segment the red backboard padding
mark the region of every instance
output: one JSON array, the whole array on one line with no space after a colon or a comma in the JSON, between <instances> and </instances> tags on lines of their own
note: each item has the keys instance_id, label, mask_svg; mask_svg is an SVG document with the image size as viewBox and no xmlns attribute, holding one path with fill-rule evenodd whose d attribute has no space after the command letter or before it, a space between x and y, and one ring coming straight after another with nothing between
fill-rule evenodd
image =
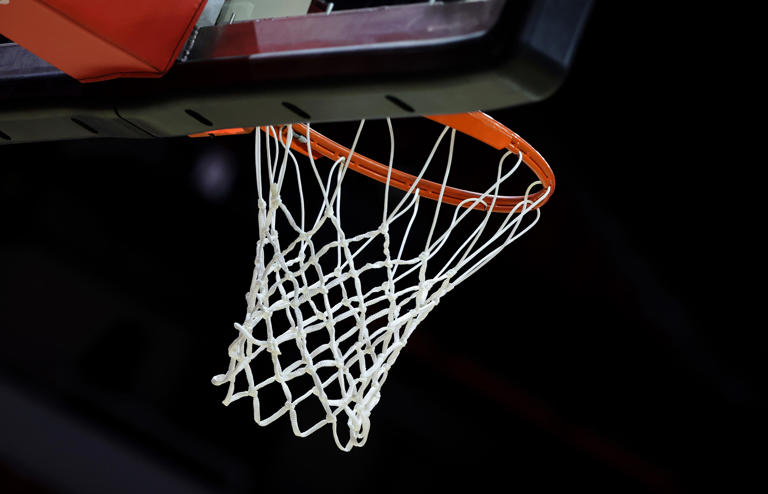
<instances>
[{"instance_id":1,"label":"red backboard padding","mask_svg":"<svg viewBox=\"0 0 768 494\"><path fill-rule=\"evenodd\" d=\"M207 0L11 0L8 4L0 5L0 33L82 82L94 82L123 77L160 77L168 71L184 45L205 5Z\"/></svg>"}]
</instances>

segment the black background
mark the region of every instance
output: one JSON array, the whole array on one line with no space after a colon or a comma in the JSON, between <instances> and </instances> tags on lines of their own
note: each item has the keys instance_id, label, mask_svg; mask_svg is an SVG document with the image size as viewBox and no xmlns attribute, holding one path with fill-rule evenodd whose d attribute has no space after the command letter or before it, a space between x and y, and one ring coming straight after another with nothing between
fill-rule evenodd
<instances>
[{"instance_id":1,"label":"black background","mask_svg":"<svg viewBox=\"0 0 768 494\"><path fill-rule=\"evenodd\" d=\"M748 256L734 240L739 228L738 197L727 194L742 187L728 172L717 132L693 133L694 126L711 117L701 106L701 89L682 74L703 50L670 18L606 2L596 4L570 74L560 91L543 103L490 113L536 146L555 168L559 186L536 228L445 299L415 333L391 374L375 412L369 444L348 454L336 450L327 428L304 440L294 437L285 418L264 429L253 424L249 403L221 406L224 390L210 385L210 377L225 370L233 321L241 321L256 238L251 136L207 140L87 141L8 146L0 150L0 387L3 396L0 432L0 490L7 492L192 492L252 492L266 488L389 492L446 488L522 490L574 489L671 492L745 488L766 455L754 452L766 400L761 371L767 343L761 320L746 316L741 276L748 276ZM212 166L220 175L213 190L200 184ZM473 165L457 165L456 181L474 176ZM400 122L415 133L430 122Z\"/></svg>"}]
</instances>

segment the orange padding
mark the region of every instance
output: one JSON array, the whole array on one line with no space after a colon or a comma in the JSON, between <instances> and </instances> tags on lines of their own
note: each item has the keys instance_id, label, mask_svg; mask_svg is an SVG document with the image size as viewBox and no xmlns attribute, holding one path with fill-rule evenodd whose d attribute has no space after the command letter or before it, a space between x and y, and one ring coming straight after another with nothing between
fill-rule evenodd
<instances>
[{"instance_id":1,"label":"orange padding","mask_svg":"<svg viewBox=\"0 0 768 494\"><path fill-rule=\"evenodd\" d=\"M521 211L520 202L527 201L537 203L535 208L540 207L548 201L555 189L555 180L553 172L544 158L531 146L516 134L489 116L481 112L467 113L426 117L477 139L499 150L505 149L522 157L522 161L533 171L542 185L542 189L527 196L496 196L493 212L506 213L516 209ZM349 156L350 150L310 128L309 137L313 157L323 156L334 161ZM387 183L389 167L355 152L349 160L349 168L383 183ZM443 191L442 202L453 205L458 205L467 200L482 198L482 194L447 186ZM393 168L389 182L391 186L407 192L417 180L416 176ZM417 184L420 196L435 200L440 199L442 184L422 179ZM295 137L307 135L307 127L302 124L293 124L294 137L290 147L308 156L307 145ZM463 206L486 211L493 201L495 196L486 196L481 200L486 204L466 201Z\"/></svg>"},{"instance_id":2,"label":"orange padding","mask_svg":"<svg viewBox=\"0 0 768 494\"><path fill-rule=\"evenodd\" d=\"M107 1L85 0L13 0L7 4L0 5L0 33L81 82L94 82L123 77L160 77L170 69L182 49L205 5L207 0L111 0Z\"/></svg>"}]
</instances>

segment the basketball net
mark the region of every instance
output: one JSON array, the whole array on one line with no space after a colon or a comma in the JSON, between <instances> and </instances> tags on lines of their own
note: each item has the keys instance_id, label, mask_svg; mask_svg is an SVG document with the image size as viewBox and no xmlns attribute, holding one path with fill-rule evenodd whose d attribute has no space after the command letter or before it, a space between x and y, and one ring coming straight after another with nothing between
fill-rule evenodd
<instances>
[{"instance_id":1,"label":"basketball net","mask_svg":"<svg viewBox=\"0 0 768 494\"><path fill-rule=\"evenodd\" d=\"M361 122L351 149L342 148L304 124L255 129L255 157L258 198L258 240L245 320L234 325L238 335L229 348L230 365L226 373L212 378L213 385L227 385L226 405L243 398L251 398L256 423L264 427L287 413L295 435L305 437L330 424L337 447L345 451L365 444L370 430L372 412L380 400L382 387L391 369L415 329L439 303L442 298L533 227L540 217L539 207L551 196L555 182L545 161L523 141L489 117L478 113L474 118L487 119L505 132L494 180L483 193L471 193L448 186L457 130L478 137L469 129L452 123L444 128L416 177L394 169L394 135L391 121L387 119L390 142L389 164L383 165L354 152L365 122ZM380 214L370 214L373 228L363 233L347 234L342 227L342 192L350 168L370 176L374 167L384 185ZM539 174L546 183L534 182L518 197L499 196L499 188L525 164L536 171L530 160L534 154L550 176ZM445 140L449 148L441 185L423 178ZM284 397L276 411L265 413L261 397L267 389L278 390ZM429 210L428 229L419 230L414 226L421 212ZM320 204L311 209L307 190L316 186ZM322 413L302 415L302 407L313 400ZM296 196L298 204L284 204L283 197ZM287 183L298 184L298 190L286 191ZM393 187L405 190L406 194L390 194ZM259 376L256 368L271 369ZM468 194L463 200L454 190ZM518 140L507 146L511 135Z\"/></svg>"}]
</instances>

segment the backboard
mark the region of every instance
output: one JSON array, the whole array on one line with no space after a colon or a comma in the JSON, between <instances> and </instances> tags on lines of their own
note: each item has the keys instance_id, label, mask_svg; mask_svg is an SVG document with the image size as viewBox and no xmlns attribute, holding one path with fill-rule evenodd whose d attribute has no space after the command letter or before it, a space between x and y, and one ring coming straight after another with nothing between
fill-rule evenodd
<instances>
[{"instance_id":1,"label":"backboard","mask_svg":"<svg viewBox=\"0 0 768 494\"><path fill-rule=\"evenodd\" d=\"M246 1L208 2L172 69L161 79L141 80L128 79L82 84L9 40L0 45L0 144L97 137L140 138L178 136L224 128L302 122L325 122L377 117L440 114L500 108L537 101L550 95L562 81L591 3L587 0L564 2L551 0L418 2L360 0L356 1L295 3L308 14L250 19L253 13ZM292 14L297 11L277 10L270 15Z\"/></svg>"}]
</instances>

